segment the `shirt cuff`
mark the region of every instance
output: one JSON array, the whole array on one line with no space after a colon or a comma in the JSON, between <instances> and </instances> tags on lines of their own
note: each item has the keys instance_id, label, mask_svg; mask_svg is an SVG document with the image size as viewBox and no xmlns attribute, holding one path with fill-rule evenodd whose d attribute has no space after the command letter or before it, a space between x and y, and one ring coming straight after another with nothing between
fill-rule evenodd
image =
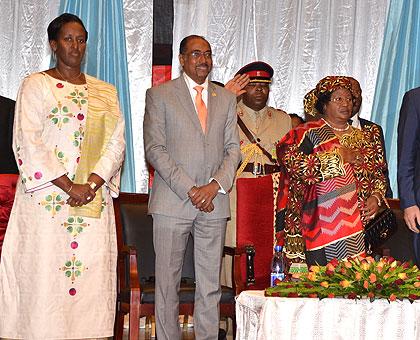
<instances>
[{"instance_id":1,"label":"shirt cuff","mask_svg":"<svg viewBox=\"0 0 420 340\"><path fill-rule=\"evenodd\" d=\"M219 188L218 193L226 194L226 192L222 187L218 181L214 178L210 178L209 183L214 180L215 181L219 184Z\"/></svg>"}]
</instances>

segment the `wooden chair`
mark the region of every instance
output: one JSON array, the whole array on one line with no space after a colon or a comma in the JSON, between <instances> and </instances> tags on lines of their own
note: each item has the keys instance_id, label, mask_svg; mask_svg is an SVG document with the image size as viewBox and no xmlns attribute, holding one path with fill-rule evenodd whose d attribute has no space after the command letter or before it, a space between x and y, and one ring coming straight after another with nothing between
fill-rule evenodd
<instances>
[{"instance_id":1,"label":"wooden chair","mask_svg":"<svg viewBox=\"0 0 420 340\"><path fill-rule=\"evenodd\" d=\"M117 303L117 310L114 334L116 339L122 339L124 318L125 314L129 313L129 340L138 339L139 333L139 318L144 317L154 316L154 288L155 256L153 246L153 229L151 216L147 215L147 209L148 195L131 193L120 193L119 197L114 200L114 206L116 221L118 249L118 259L117 270L118 274ZM195 283L193 255L193 239L190 235L184 261L180 292L179 315L193 315L194 305ZM234 333L236 328L235 311L235 288L223 287L220 308L220 316L233 319ZM225 254L235 257L235 249L226 247Z\"/></svg>"}]
</instances>

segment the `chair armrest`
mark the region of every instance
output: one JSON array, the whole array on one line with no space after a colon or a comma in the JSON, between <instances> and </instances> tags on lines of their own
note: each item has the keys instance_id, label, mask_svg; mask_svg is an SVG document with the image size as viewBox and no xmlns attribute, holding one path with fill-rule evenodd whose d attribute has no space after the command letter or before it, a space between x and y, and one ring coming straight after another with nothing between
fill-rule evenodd
<instances>
[{"instance_id":1,"label":"chair armrest","mask_svg":"<svg viewBox=\"0 0 420 340\"><path fill-rule=\"evenodd\" d=\"M121 248L118 255L118 261L119 271L118 269L119 281L120 281L118 286L120 292L121 288L129 288L131 292L133 290L140 292L140 286L138 277L137 256L137 252L135 248L136 247L124 245ZM129 270L129 280L128 285L125 281L125 262L127 259L128 256Z\"/></svg>"},{"instance_id":2,"label":"chair armrest","mask_svg":"<svg viewBox=\"0 0 420 340\"><path fill-rule=\"evenodd\" d=\"M254 266L254 262L255 250L253 245L243 245L245 246L236 247L224 246L223 256L227 255L232 256L232 287L235 291L236 296L237 295L251 285L255 283ZM246 282L243 282L242 277L241 263L240 259L242 256L246 256Z\"/></svg>"}]
</instances>

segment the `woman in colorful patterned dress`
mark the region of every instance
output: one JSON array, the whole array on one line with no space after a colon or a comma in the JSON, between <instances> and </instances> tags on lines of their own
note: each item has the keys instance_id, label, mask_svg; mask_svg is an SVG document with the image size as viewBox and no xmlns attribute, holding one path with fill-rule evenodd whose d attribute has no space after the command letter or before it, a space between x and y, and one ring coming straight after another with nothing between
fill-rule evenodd
<instances>
[{"instance_id":1,"label":"woman in colorful patterned dress","mask_svg":"<svg viewBox=\"0 0 420 340\"><path fill-rule=\"evenodd\" d=\"M81 20L72 14L63 14L51 22L48 28L48 38L57 62L55 68L25 77L19 91L16 106L13 139L13 146L19 169L20 177L5 239L0 270L0 337L16 339L72 339L103 338L112 336L116 303L116 263L117 251L112 196L116 197L119 192L120 172L124 156L124 121L119 108L117 93L113 86L81 72L81 64L85 53L87 32Z\"/></svg>"},{"instance_id":2,"label":"woman in colorful patterned dress","mask_svg":"<svg viewBox=\"0 0 420 340\"><path fill-rule=\"evenodd\" d=\"M286 255L293 260L305 258L308 265L317 263L323 265L333 258L343 258L356 255L364 252L364 241L363 228L378 212L386 190L386 181L383 174L385 166L384 153L380 139L380 131L374 126L369 126L361 130L353 128L348 122L352 114L353 98L350 84L347 78L338 76L330 76L322 79L317 85L304 99L305 113L319 112L322 118L316 121L307 123L292 130L280 141L277 147L278 158L285 166L288 185L284 209L284 225Z\"/></svg>"}]
</instances>

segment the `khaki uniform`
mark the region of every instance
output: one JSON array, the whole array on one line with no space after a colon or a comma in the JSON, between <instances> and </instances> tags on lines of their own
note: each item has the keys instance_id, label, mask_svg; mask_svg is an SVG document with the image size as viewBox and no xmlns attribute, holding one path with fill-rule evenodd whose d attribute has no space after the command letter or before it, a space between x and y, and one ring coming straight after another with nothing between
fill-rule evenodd
<instances>
[{"instance_id":1,"label":"khaki uniform","mask_svg":"<svg viewBox=\"0 0 420 340\"><path fill-rule=\"evenodd\" d=\"M237 104L237 113L259 144L263 147L276 159L276 146L278 142L285 134L292 129L290 116L286 112L267 106L257 112L248 107L241 101ZM236 246L236 184L234 184L230 193L230 200L231 218L227 224L225 245L232 246ZM240 142L242 157L243 163L246 158L246 149L251 143L242 130L239 127ZM249 163L259 162L263 164L273 164L265 154L254 154L254 155L249 159ZM230 274L230 264L225 263L222 279L226 284L230 285L231 281ZM249 178L256 177L252 172L242 172L238 178Z\"/></svg>"}]
</instances>

